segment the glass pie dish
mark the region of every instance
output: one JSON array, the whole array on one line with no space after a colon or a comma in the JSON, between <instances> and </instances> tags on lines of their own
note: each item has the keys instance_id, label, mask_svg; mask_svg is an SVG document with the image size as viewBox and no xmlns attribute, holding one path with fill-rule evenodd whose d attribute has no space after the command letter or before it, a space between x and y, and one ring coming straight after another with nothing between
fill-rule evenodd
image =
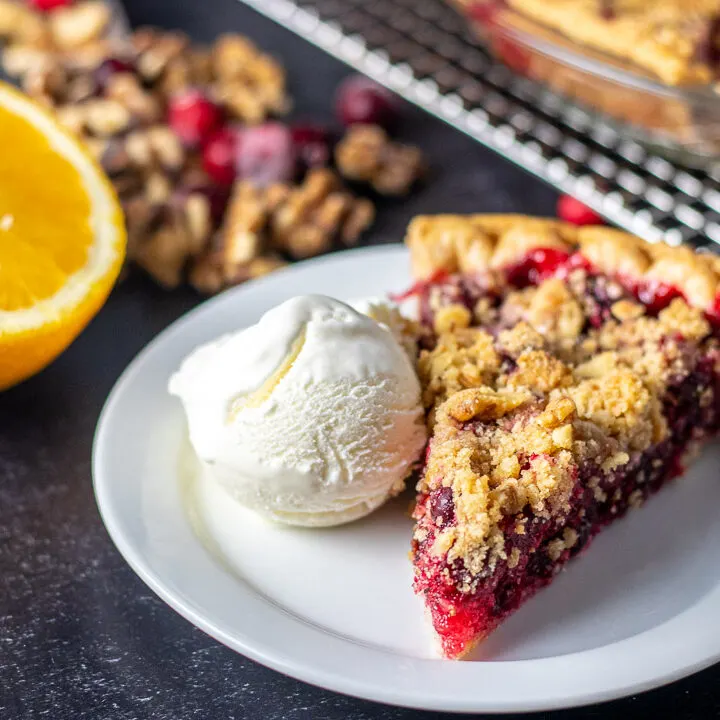
<instances>
[{"instance_id":1,"label":"glass pie dish","mask_svg":"<svg viewBox=\"0 0 720 720\"><path fill-rule=\"evenodd\" d=\"M469 18L473 28L493 54L518 74L541 84L561 97L578 105L592 116L615 125L621 132L680 162L702 166L720 157L720 94L712 83L671 85L663 82L658 75L630 62L578 43L566 36L509 7L506 3L477 0L455 0L455 6Z\"/></svg>"}]
</instances>

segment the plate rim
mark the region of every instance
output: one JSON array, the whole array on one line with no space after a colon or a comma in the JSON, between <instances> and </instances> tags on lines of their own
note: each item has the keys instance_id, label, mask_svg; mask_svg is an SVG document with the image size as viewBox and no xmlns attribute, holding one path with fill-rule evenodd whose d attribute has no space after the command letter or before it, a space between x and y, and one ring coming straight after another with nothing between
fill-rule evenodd
<instances>
[{"instance_id":1,"label":"plate rim","mask_svg":"<svg viewBox=\"0 0 720 720\"><path fill-rule=\"evenodd\" d=\"M246 283L200 304L173 322L148 343L131 361L115 383L100 413L92 445L92 470L94 494L102 520L112 541L129 566L152 591L181 616L210 636L235 651L265 666L294 678L325 689L368 700L418 709L464 713L490 712L507 713L550 710L582 706L617 699L659 687L709 667L720 660L720 643L693 660L688 659L650 677L640 677L589 691L527 701L520 696L488 703L481 696L471 700L454 697L455 693L429 693L426 688L414 695L393 690L375 680L359 678L304 663L300 658L274 653L261 640L244 638L222 627L217 618L208 617L168 586L131 544L111 499L109 479L103 468L105 455L112 436L108 437L110 423L125 394L148 363L170 339L221 305L236 303L259 288L281 282L291 275L301 275L312 267L359 262L361 257L394 256L408 258L407 250L401 245L389 244L348 250L299 263L266 277ZM705 596L701 601L668 621L638 634L601 647L548 658L528 660L482 661L486 669L502 666L503 672L523 674L532 666L550 668L553 664L570 665L582 659L593 661L591 656L605 654L614 648L616 653L622 645L627 649L667 630L667 626L694 612L709 596ZM460 669L477 664L406 657L405 665L421 667L431 663L438 667L454 667L458 670L436 671L438 675L455 674L460 680L466 672ZM369 658L384 651L359 645L340 638L338 642L352 645ZM312 633L327 634L321 628L313 627ZM208 554L208 563L216 562Z\"/></svg>"}]
</instances>

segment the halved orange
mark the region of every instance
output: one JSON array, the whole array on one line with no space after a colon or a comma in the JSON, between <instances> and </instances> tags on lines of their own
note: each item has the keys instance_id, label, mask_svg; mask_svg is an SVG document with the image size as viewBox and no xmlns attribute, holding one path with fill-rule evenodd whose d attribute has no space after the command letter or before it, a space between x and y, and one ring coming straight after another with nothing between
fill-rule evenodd
<instances>
[{"instance_id":1,"label":"halved orange","mask_svg":"<svg viewBox=\"0 0 720 720\"><path fill-rule=\"evenodd\" d=\"M70 344L104 303L119 273L124 256L126 240L122 212L114 190L100 168L78 141L62 128L52 116L7 84L0 83L0 390L27 378L47 365Z\"/></svg>"}]
</instances>

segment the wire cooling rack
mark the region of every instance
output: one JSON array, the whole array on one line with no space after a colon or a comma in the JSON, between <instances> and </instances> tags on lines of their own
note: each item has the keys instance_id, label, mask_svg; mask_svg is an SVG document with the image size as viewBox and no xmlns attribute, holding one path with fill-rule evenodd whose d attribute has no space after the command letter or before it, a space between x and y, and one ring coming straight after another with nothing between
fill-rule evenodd
<instances>
[{"instance_id":1,"label":"wire cooling rack","mask_svg":"<svg viewBox=\"0 0 720 720\"><path fill-rule=\"evenodd\" d=\"M693 170L655 155L608 124L604 124L492 60L469 33L463 20L441 0L240 0L376 80L559 189L577 197L616 224L650 241L664 240L672 244L689 243L702 247L720 246L720 170Z\"/></svg>"}]
</instances>

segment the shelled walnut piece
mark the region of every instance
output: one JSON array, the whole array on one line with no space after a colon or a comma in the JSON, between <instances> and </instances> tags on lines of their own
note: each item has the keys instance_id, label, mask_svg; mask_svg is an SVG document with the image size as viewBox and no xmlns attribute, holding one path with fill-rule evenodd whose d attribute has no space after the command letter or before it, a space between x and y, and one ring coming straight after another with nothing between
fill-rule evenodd
<instances>
[{"instance_id":1,"label":"shelled walnut piece","mask_svg":"<svg viewBox=\"0 0 720 720\"><path fill-rule=\"evenodd\" d=\"M261 189L244 180L236 183L222 226L211 249L195 261L190 272L190 282L201 292L216 292L229 285L270 272L283 264L279 253L294 259L310 257L327 251L338 244L353 245L374 220L374 207L369 200L355 197L344 188L338 176L329 169L319 168L310 171L302 183L296 186L274 184Z\"/></svg>"},{"instance_id":2,"label":"shelled walnut piece","mask_svg":"<svg viewBox=\"0 0 720 720\"><path fill-rule=\"evenodd\" d=\"M381 195L397 196L407 194L413 185L421 178L425 171L425 164L420 150L415 147L394 142L381 127L374 125L353 125L337 146L335 156L337 167L344 177L351 180L368 183Z\"/></svg>"},{"instance_id":3,"label":"shelled walnut piece","mask_svg":"<svg viewBox=\"0 0 720 720\"><path fill-rule=\"evenodd\" d=\"M109 27L111 16L110 6L100 0L85 0L66 7L57 8L50 13L39 12L20 0L0 0L0 37L12 44L16 44L28 50L32 49L48 51L74 49L85 46L104 36Z\"/></svg>"},{"instance_id":4,"label":"shelled walnut piece","mask_svg":"<svg viewBox=\"0 0 720 720\"><path fill-rule=\"evenodd\" d=\"M129 227L134 222L143 224L142 231L134 233L134 241L127 246L135 262L163 287L172 288L179 286L185 280L185 270L188 259L196 256L205 250L210 232L210 209L208 199L200 193L190 193L183 197L175 197L167 204L143 206L140 202L126 206L126 214Z\"/></svg>"},{"instance_id":5,"label":"shelled walnut piece","mask_svg":"<svg viewBox=\"0 0 720 720\"><path fill-rule=\"evenodd\" d=\"M333 171L323 168L311 170L302 184L289 192L282 202L278 203L272 212L270 222L271 243L274 249L284 252L294 259L301 259L313 256L329 250L337 239L345 245L354 245L374 220L375 212L373 204L369 200L356 197L343 188L341 180Z\"/></svg>"},{"instance_id":6,"label":"shelled walnut piece","mask_svg":"<svg viewBox=\"0 0 720 720\"><path fill-rule=\"evenodd\" d=\"M271 57L262 53L245 37L238 35L224 35L214 44L211 56L211 71L216 85L215 98L235 117L249 124L260 123L270 115L282 115L290 109L290 101L285 90L285 73L282 67Z\"/></svg>"}]
</instances>

